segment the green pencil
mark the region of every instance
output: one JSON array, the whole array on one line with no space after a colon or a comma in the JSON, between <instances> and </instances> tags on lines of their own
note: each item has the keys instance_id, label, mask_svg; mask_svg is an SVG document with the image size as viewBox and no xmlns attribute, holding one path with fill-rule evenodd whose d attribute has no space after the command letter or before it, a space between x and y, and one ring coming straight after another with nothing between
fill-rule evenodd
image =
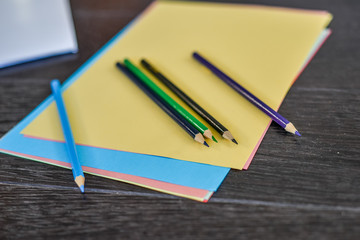
<instances>
[{"instance_id":1,"label":"green pencil","mask_svg":"<svg viewBox=\"0 0 360 240\"><path fill-rule=\"evenodd\" d=\"M151 80L139 69L127 59L125 59L124 62L125 66L139 78L145 84L150 88L157 94L173 108L181 115L200 132L205 136L205 137L210 138L217 142L215 138L213 136L211 131L202 123L192 115L174 100L169 96L161 89Z\"/></svg>"}]
</instances>

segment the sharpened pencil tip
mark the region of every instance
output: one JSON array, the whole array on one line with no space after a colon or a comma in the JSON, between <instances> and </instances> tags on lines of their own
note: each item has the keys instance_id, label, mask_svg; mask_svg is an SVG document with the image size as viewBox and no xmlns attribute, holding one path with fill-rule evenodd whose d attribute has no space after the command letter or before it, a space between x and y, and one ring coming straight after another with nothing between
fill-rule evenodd
<instances>
[{"instance_id":1,"label":"sharpened pencil tip","mask_svg":"<svg viewBox=\"0 0 360 240\"><path fill-rule=\"evenodd\" d=\"M285 127L284 129L289 132L296 135L301 136L301 135L297 130L294 125L290 122L285 126Z\"/></svg>"},{"instance_id":2,"label":"sharpened pencil tip","mask_svg":"<svg viewBox=\"0 0 360 240\"><path fill-rule=\"evenodd\" d=\"M203 144L208 147L209 147L209 146L205 140Z\"/></svg>"},{"instance_id":3,"label":"sharpened pencil tip","mask_svg":"<svg viewBox=\"0 0 360 240\"><path fill-rule=\"evenodd\" d=\"M238 142L234 139L232 139L232 143L233 142L238 145Z\"/></svg>"},{"instance_id":4,"label":"sharpened pencil tip","mask_svg":"<svg viewBox=\"0 0 360 240\"><path fill-rule=\"evenodd\" d=\"M82 175L80 175L76 177L75 180L76 183L82 193L84 193L84 191L85 177Z\"/></svg>"},{"instance_id":5,"label":"sharpened pencil tip","mask_svg":"<svg viewBox=\"0 0 360 240\"><path fill-rule=\"evenodd\" d=\"M214 138L216 137L212 136L212 140L216 142L217 143L219 142Z\"/></svg>"}]
</instances>

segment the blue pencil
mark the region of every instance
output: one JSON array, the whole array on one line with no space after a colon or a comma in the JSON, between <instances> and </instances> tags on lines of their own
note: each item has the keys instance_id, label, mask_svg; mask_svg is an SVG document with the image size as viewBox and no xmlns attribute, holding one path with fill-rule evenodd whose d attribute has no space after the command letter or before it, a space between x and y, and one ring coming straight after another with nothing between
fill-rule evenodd
<instances>
[{"instance_id":1,"label":"blue pencil","mask_svg":"<svg viewBox=\"0 0 360 240\"><path fill-rule=\"evenodd\" d=\"M77 154L75 146L75 142L72 133L70 125L63 100L61 94L60 86L60 82L56 79L51 81L51 88L54 96L58 111L60 119L65 140L65 143L68 155L72 168L74 179L76 183L80 189L83 194L84 190L85 179Z\"/></svg>"},{"instance_id":2,"label":"blue pencil","mask_svg":"<svg viewBox=\"0 0 360 240\"><path fill-rule=\"evenodd\" d=\"M203 57L198 53L194 51L193 57L215 74L218 77L231 87L250 102L270 117L274 121L287 131L297 135L301 136L292 123L286 119L259 99L227 75Z\"/></svg>"}]
</instances>

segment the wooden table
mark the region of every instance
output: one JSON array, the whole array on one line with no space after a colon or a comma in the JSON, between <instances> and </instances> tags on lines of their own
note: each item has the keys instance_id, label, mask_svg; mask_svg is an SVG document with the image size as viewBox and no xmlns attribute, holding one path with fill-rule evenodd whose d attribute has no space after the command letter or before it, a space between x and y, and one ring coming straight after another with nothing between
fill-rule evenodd
<instances>
[{"instance_id":1,"label":"wooden table","mask_svg":"<svg viewBox=\"0 0 360 240\"><path fill-rule=\"evenodd\" d=\"M84 201L73 184L72 176L69 171L56 167L2 154L0 156L0 239L22 238L27 239L41 238L132 239L319 239L360 239L360 82L360 3L356 0L333 1L327 0L309 1L257 0L243 2L312 9L322 9L330 11L335 17L331 25L333 33L291 89L280 109L280 113L294 121L303 135L301 138L289 137L275 124L271 125L248 171L231 171L219 190L207 204L168 195L127 184L94 176L87 175L87 185L91 188ZM8 131L50 94L49 81L55 77L63 81L81 65L116 33L145 8L151 2L146 0L72 0L72 8L80 50L78 54L52 58L5 69L0 71L0 137Z\"/></svg>"}]
</instances>

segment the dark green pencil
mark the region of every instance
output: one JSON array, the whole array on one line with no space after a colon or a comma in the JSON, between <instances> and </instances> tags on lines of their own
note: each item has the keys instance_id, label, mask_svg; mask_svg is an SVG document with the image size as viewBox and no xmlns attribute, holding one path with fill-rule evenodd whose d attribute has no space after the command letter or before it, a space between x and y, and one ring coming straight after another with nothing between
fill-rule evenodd
<instances>
[{"instance_id":1,"label":"dark green pencil","mask_svg":"<svg viewBox=\"0 0 360 240\"><path fill-rule=\"evenodd\" d=\"M180 89L166 77L147 61L143 58L141 61L142 66L143 66L158 79L165 85L181 99L207 122L218 132L219 132L222 137L226 139L228 139L237 144L237 142L234 138L229 130L218 121L198 104L196 102Z\"/></svg>"},{"instance_id":2,"label":"dark green pencil","mask_svg":"<svg viewBox=\"0 0 360 240\"><path fill-rule=\"evenodd\" d=\"M169 96L161 89L151 80L139 69L134 65L127 59L124 60L124 65L132 72L145 84L157 94L182 116L200 132L207 138L211 138L215 141L216 141L211 132L207 127L192 115L174 100Z\"/></svg>"},{"instance_id":3,"label":"dark green pencil","mask_svg":"<svg viewBox=\"0 0 360 240\"><path fill-rule=\"evenodd\" d=\"M122 64L118 62L117 61L116 65L118 68L120 70L137 86L165 112L169 116L181 127L196 141L208 147L210 146L205 142L205 141L202 134L192 125L177 112L171 107L148 87L135 75Z\"/></svg>"}]
</instances>

